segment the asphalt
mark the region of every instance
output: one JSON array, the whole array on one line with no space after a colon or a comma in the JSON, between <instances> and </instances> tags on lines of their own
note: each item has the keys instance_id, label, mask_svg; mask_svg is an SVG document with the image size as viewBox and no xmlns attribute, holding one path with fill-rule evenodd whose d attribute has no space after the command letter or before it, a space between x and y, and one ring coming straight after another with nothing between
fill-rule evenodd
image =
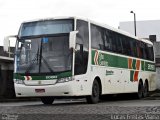
<instances>
[{"instance_id":1,"label":"asphalt","mask_svg":"<svg viewBox=\"0 0 160 120\"><path fill-rule=\"evenodd\" d=\"M28 101L40 101L40 99L38 98L6 98L0 97L0 101L1 103L6 102L18 102L25 101L23 102ZM147 100L160 100L160 90L156 90L156 91L150 93L148 97L142 99ZM117 99L115 100L122 99L126 99L127 98L128 100L127 95L123 94L125 95L120 95L120 97L118 96L119 97L115 96L114 96L110 99L108 100L113 100Z\"/></svg>"},{"instance_id":2,"label":"asphalt","mask_svg":"<svg viewBox=\"0 0 160 120\"><path fill-rule=\"evenodd\" d=\"M20 102L25 101L23 102L28 101L40 101L40 99L38 98L2 98L1 96L0 101L1 103L6 102Z\"/></svg>"},{"instance_id":3,"label":"asphalt","mask_svg":"<svg viewBox=\"0 0 160 120\"><path fill-rule=\"evenodd\" d=\"M149 97L143 99L152 100L160 100L160 90L156 90L156 91L150 93Z\"/></svg>"}]
</instances>

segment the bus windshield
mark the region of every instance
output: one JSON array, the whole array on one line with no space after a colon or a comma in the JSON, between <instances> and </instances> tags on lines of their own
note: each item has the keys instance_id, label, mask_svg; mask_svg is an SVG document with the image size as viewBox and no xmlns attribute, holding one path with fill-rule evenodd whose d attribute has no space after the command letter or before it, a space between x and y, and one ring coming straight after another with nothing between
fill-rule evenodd
<instances>
[{"instance_id":1,"label":"bus windshield","mask_svg":"<svg viewBox=\"0 0 160 120\"><path fill-rule=\"evenodd\" d=\"M71 71L72 61L72 53L70 49L69 48L69 32L73 30L73 24L66 24L66 21L64 21L64 28L62 24L63 24L61 20L61 24L60 26L51 24L53 22L49 21L49 25L48 25L46 21L38 23L29 23L24 25L22 25L19 36L21 36L17 42L16 49L15 63L16 65L16 73L39 74L43 73L46 74L55 74L61 72L67 71ZM43 27L47 30L43 32ZM51 31L51 25L53 29ZM54 24L57 23L53 21ZM37 25L41 24L40 25L40 26L37 26ZM44 24L47 24L46 26Z\"/></svg>"},{"instance_id":2,"label":"bus windshield","mask_svg":"<svg viewBox=\"0 0 160 120\"><path fill-rule=\"evenodd\" d=\"M73 19L66 19L64 20L47 20L31 22L23 23L21 26L19 33L19 38L22 37L31 36L44 35L57 34L64 33L68 33L73 30Z\"/></svg>"},{"instance_id":3,"label":"bus windshield","mask_svg":"<svg viewBox=\"0 0 160 120\"><path fill-rule=\"evenodd\" d=\"M71 70L71 65L72 55L70 50L69 49L69 37L67 36L58 36L54 37L46 37L40 38L42 37L27 39L23 40L19 40L19 41L17 44L16 58L17 68L17 73L54 73L58 72L67 71Z\"/></svg>"}]
</instances>

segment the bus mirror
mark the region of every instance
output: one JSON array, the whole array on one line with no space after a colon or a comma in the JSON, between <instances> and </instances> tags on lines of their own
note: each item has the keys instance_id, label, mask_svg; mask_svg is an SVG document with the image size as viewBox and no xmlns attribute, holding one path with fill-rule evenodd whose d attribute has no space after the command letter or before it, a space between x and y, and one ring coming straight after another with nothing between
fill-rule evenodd
<instances>
[{"instance_id":1,"label":"bus mirror","mask_svg":"<svg viewBox=\"0 0 160 120\"><path fill-rule=\"evenodd\" d=\"M7 52L11 52L9 51L10 43L10 38L17 38L17 36L15 35L11 36L6 36L4 39L4 43L3 50Z\"/></svg>"},{"instance_id":2,"label":"bus mirror","mask_svg":"<svg viewBox=\"0 0 160 120\"><path fill-rule=\"evenodd\" d=\"M72 31L71 33L70 31L69 38L69 48L71 48L75 49L76 41L76 34L79 32L77 31Z\"/></svg>"}]
</instances>

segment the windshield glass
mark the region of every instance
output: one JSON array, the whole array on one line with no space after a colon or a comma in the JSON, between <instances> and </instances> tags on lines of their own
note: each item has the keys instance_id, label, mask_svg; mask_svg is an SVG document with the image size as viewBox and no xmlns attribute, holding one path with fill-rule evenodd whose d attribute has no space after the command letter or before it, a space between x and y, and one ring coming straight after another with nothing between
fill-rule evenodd
<instances>
[{"instance_id":1,"label":"windshield glass","mask_svg":"<svg viewBox=\"0 0 160 120\"><path fill-rule=\"evenodd\" d=\"M70 50L69 49L69 36L67 35L60 36L46 37L40 37L28 39L19 40L18 44L17 42L16 59L16 72L19 73L50 73L54 74L57 72L67 71L71 70L71 65L72 55Z\"/></svg>"},{"instance_id":2,"label":"windshield glass","mask_svg":"<svg viewBox=\"0 0 160 120\"><path fill-rule=\"evenodd\" d=\"M22 24L19 32L18 39L16 46L15 65L15 71L16 73L39 74L43 73L46 74L55 74L61 72L67 71L71 71L72 56L71 51L69 48L69 32L73 31L74 25L74 20L72 19L62 19L58 20L44 20L31 22L27 22Z\"/></svg>"},{"instance_id":3,"label":"windshield glass","mask_svg":"<svg viewBox=\"0 0 160 120\"><path fill-rule=\"evenodd\" d=\"M29 36L45 35L55 34L64 33L68 33L73 30L73 19L64 19L60 20L47 20L31 22L23 23L21 26L19 34L19 38Z\"/></svg>"}]
</instances>

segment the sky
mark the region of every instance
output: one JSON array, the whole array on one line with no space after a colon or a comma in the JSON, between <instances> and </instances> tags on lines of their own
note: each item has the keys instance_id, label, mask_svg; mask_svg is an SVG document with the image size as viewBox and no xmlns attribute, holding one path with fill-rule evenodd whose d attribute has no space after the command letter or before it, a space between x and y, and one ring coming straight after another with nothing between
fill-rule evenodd
<instances>
[{"instance_id":1,"label":"sky","mask_svg":"<svg viewBox=\"0 0 160 120\"><path fill-rule=\"evenodd\" d=\"M87 18L96 22L103 23L113 27L118 28L120 22L127 21L132 21L134 20L134 16L129 12L133 10L136 14L136 19L137 21L148 20L160 20L160 0L0 0L0 45L3 45L3 40L5 36L12 35L16 35L20 26L20 24L24 21L35 19L62 16L76 16L80 17Z\"/></svg>"}]
</instances>

